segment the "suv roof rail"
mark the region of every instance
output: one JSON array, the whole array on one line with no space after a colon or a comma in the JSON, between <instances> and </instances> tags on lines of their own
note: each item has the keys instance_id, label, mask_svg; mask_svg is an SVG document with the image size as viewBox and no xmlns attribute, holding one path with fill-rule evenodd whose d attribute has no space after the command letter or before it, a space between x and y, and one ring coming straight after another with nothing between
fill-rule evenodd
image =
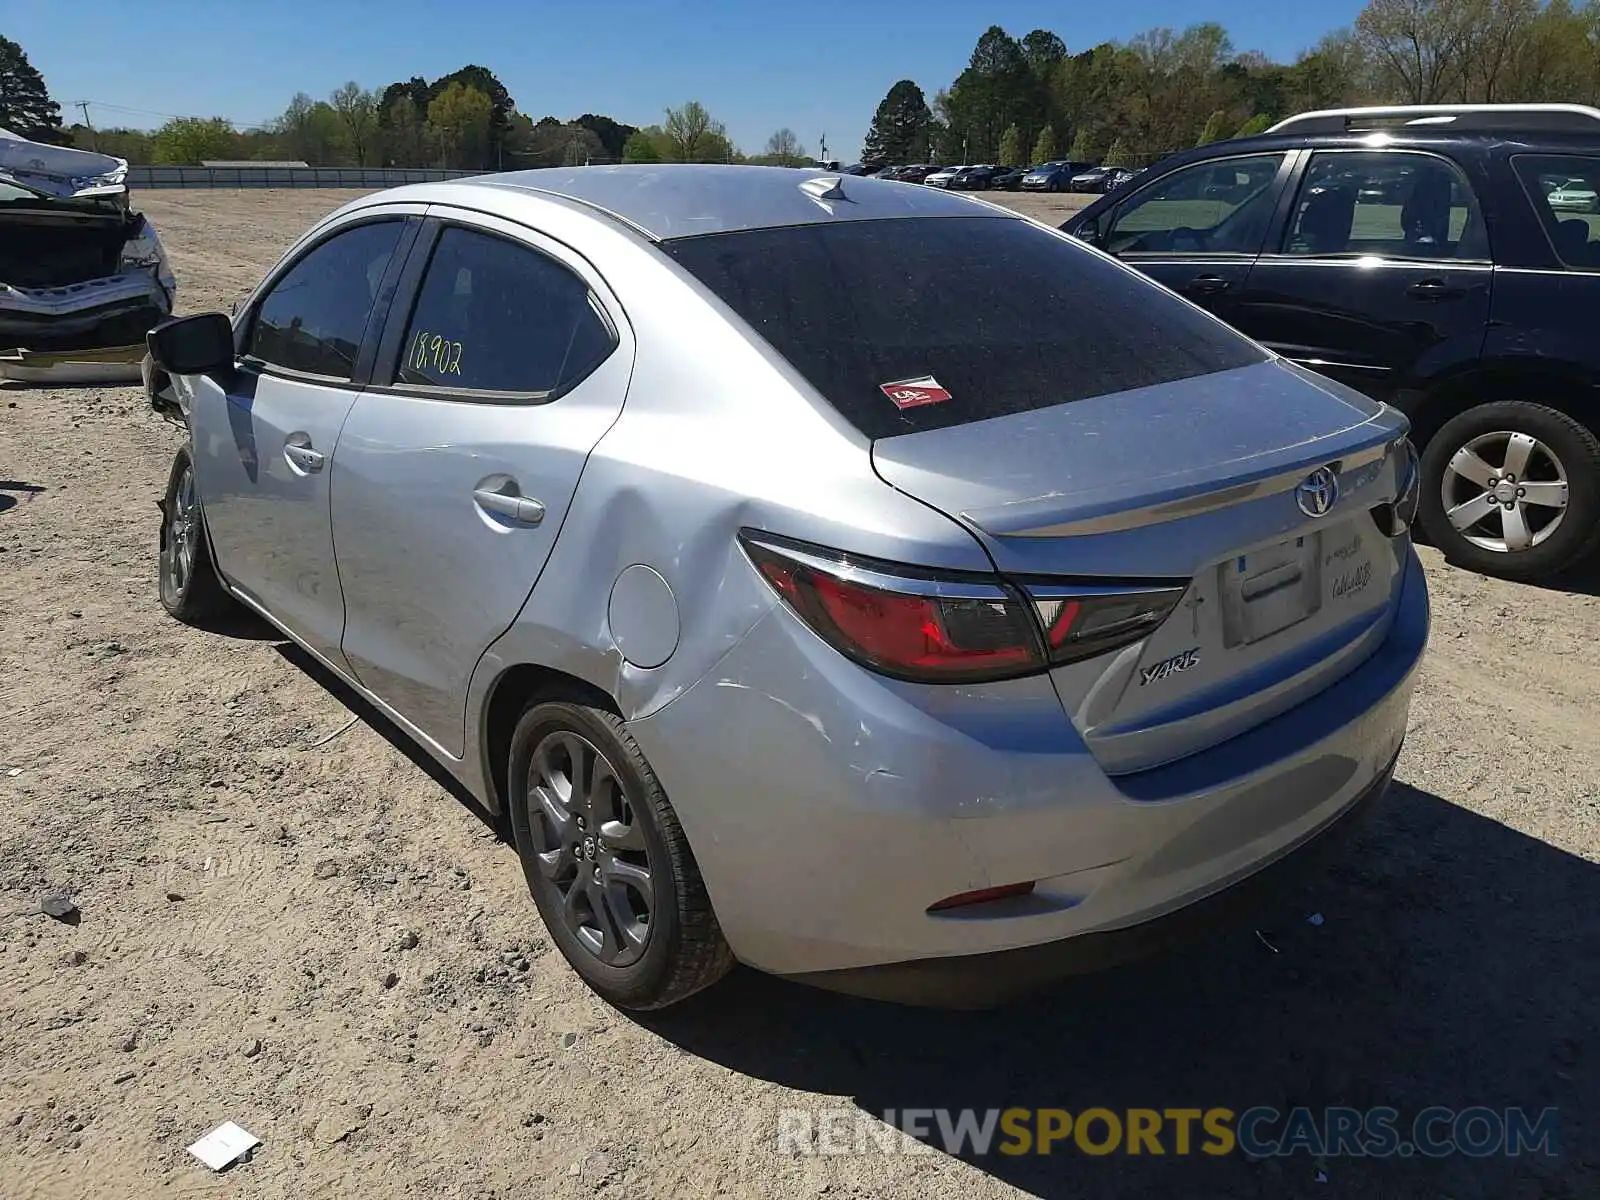
<instances>
[{"instance_id":1,"label":"suv roof rail","mask_svg":"<svg viewBox=\"0 0 1600 1200\"><path fill-rule=\"evenodd\" d=\"M1266 133L1335 133L1421 127L1434 127L1453 131L1560 132L1586 132L1600 134L1600 109L1583 105L1559 103L1534 103L1530 104L1455 104L1384 106L1323 110L1293 115L1271 126Z\"/></svg>"}]
</instances>

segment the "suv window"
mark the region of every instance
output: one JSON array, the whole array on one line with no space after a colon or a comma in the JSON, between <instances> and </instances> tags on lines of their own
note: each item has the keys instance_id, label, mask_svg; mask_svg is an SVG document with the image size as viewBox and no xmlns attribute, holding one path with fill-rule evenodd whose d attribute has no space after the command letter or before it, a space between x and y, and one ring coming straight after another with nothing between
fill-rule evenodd
<instances>
[{"instance_id":1,"label":"suv window","mask_svg":"<svg viewBox=\"0 0 1600 1200\"><path fill-rule=\"evenodd\" d=\"M1516 155L1511 159L1550 236L1558 257L1568 267L1591 270L1600 269L1600 157L1557 155L1544 156Z\"/></svg>"},{"instance_id":2,"label":"suv window","mask_svg":"<svg viewBox=\"0 0 1600 1200\"><path fill-rule=\"evenodd\" d=\"M350 380L372 307L403 228L402 218L360 224L342 231L310 249L278 280L257 307L246 355L271 365L340 380Z\"/></svg>"},{"instance_id":3,"label":"suv window","mask_svg":"<svg viewBox=\"0 0 1600 1200\"><path fill-rule=\"evenodd\" d=\"M1312 155L1285 239L1283 253L1294 255L1362 255L1415 258L1487 259L1488 247L1471 188L1456 165L1433 155L1396 151L1323 152Z\"/></svg>"},{"instance_id":4,"label":"suv window","mask_svg":"<svg viewBox=\"0 0 1600 1200\"><path fill-rule=\"evenodd\" d=\"M599 366L617 345L613 331L586 283L552 258L523 244L479 231L453 226L444 229L433 252L402 347L397 380L400 384L514 394L520 397L547 398L570 389Z\"/></svg>"},{"instance_id":5,"label":"suv window","mask_svg":"<svg viewBox=\"0 0 1600 1200\"><path fill-rule=\"evenodd\" d=\"M857 430L871 438L956 425L1257 363L1266 353L1224 325L1064 236L1006 217L972 216L853 220L707 235L664 242L661 248L702 281L794 366Z\"/></svg>"},{"instance_id":6,"label":"suv window","mask_svg":"<svg viewBox=\"0 0 1600 1200\"><path fill-rule=\"evenodd\" d=\"M1114 254L1153 252L1257 253L1270 222L1276 190L1273 185L1286 154L1274 153L1203 162L1178 169L1143 188L1117 210L1104 247Z\"/></svg>"}]
</instances>

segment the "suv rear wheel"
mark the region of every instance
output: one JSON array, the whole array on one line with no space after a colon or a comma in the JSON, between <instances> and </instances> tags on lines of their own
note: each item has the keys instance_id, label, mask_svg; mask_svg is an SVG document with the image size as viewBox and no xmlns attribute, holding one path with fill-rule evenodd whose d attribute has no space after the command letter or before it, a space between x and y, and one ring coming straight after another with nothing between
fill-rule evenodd
<instances>
[{"instance_id":1,"label":"suv rear wheel","mask_svg":"<svg viewBox=\"0 0 1600 1200\"><path fill-rule=\"evenodd\" d=\"M1540 578L1567 570L1587 558L1600 544L1600 442L1591 430L1559 410L1528 402L1506 401L1481 405L1455 416L1430 438L1421 459L1423 472L1420 520L1430 540L1451 561L1473 570L1518 579Z\"/></svg>"}]
</instances>

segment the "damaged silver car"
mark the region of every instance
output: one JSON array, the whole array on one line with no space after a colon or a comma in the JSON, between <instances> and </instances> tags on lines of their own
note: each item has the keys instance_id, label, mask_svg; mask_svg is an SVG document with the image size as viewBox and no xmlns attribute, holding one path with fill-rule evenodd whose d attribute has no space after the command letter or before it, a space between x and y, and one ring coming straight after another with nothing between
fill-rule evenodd
<instances>
[{"instance_id":1,"label":"damaged silver car","mask_svg":"<svg viewBox=\"0 0 1600 1200\"><path fill-rule=\"evenodd\" d=\"M141 214L131 209L126 182L128 162L107 155L32 142L0 128L0 378L51 383L138 382L146 332L172 313L176 281L155 230Z\"/></svg>"}]
</instances>

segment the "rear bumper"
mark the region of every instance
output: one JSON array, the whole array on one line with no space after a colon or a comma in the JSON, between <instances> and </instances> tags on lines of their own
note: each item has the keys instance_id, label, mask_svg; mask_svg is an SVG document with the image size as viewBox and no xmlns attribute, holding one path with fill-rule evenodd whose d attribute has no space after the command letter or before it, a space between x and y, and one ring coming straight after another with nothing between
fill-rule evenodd
<instances>
[{"instance_id":1,"label":"rear bumper","mask_svg":"<svg viewBox=\"0 0 1600 1200\"><path fill-rule=\"evenodd\" d=\"M630 728L659 775L683 824L729 944L743 962L769 972L846 985L849 971L942 959L982 966L984 956L1088 938L1145 925L1228 890L1288 854L1382 789L1404 736L1414 680L1427 639L1429 612L1422 568L1411 551L1387 637L1364 662L1320 694L1226 742L1159 768L1109 778L1073 728L1046 676L946 689L899 683L869 674L827 647L782 605L775 606L705 679ZM963 909L928 912L933 903L958 893L1032 880L1034 894Z\"/></svg>"},{"instance_id":2,"label":"rear bumper","mask_svg":"<svg viewBox=\"0 0 1600 1200\"><path fill-rule=\"evenodd\" d=\"M1145 957L1251 917L1263 910L1285 889L1308 876L1347 847L1392 782L1393 759L1355 802L1279 857L1222 890L1159 917L1130 926L1082 934L1046 944L984 954L923 959L861 968L791 975L792 980L834 991L903 1004L953 1008L988 1008L1017 999L1071 976L1087 974Z\"/></svg>"}]
</instances>

